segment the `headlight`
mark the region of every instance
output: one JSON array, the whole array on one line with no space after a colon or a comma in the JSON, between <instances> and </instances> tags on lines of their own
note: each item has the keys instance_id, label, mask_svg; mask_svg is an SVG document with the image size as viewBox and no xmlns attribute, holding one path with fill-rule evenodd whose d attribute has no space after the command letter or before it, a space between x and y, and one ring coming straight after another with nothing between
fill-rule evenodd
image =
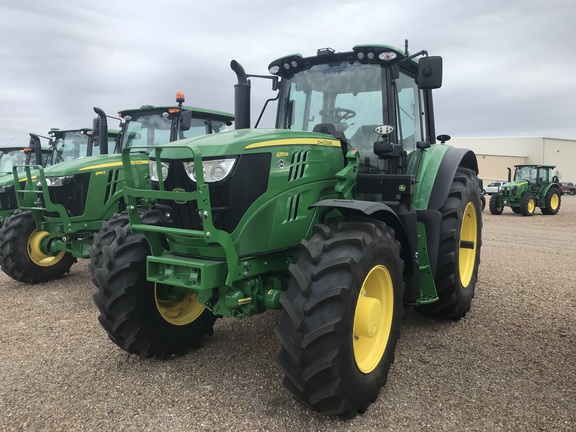
<instances>
[{"instance_id":1,"label":"headlight","mask_svg":"<svg viewBox=\"0 0 576 432\"><path fill-rule=\"evenodd\" d=\"M202 160L204 179L207 183L220 181L227 177L232 170L236 160L234 157L229 159L207 160ZM194 162L185 162L184 165L185 170L190 179L196 182L196 178L194 170Z\"/></svg>"},{"instance_id":2,"label":"headlight","mask_svg":"<svg viewBox=\"0 0 576 432\"><path fill-rule=\"evenodd\" d=\"M157 168L157 164L155 160L150 160L149 162L150 178L152 181L158 181L159 179ZM168 175L169 165L167 162L161 162L161 167L162 179L166 179Z\"/></svg>"},{"instance_id":3,"label":"headlight","mask_svg":"<svg viewBox=\"0 0 576 432\"><path fill-rule=\"evenodd\" d=\"M74 176L60 176L58 177L47 177L46 180L47 185L50 187L55 186L53 187L63 186L69 183L73 180Z\"/></svg>"}]
</instances>

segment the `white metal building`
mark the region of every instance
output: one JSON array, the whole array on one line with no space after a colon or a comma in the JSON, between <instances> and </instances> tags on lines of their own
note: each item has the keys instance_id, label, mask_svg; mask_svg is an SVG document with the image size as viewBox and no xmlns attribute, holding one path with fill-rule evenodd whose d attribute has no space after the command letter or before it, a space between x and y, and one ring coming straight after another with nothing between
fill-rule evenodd
<instances>
[{"instance_id":1,"label":"white metal building","mask_svg":"<svg viewBox=\"0 0 576 432\"><path fill-rule=\"evenodd\" d=\"M504 137L502 138L452 138L447 144L458 147L471 149L476 153L479 165L479 177L484 179L484 183L496 180L507 180L508 174L507 166L513 169L514 164L533 164L556 165L556 175L563 181L576 182L576 140L559 139L543 137Z\"/></svg>"}]
</instances>

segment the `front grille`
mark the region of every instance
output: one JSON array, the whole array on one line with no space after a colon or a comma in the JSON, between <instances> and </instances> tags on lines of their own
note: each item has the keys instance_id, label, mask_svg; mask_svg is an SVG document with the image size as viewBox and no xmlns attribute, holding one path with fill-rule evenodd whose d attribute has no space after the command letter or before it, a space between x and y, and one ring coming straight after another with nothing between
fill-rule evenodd
<instances>
[{"instance_id":1,"label":"front grille","mask_svg":"<svg viewBox=\"0 0 576 432\"><path fill-rule=\"evenodd\" d=\"M13 185L8 185L4 187L4 191L0 192L0 205L2 210L14 210L18 208L17 204L16 193Z\"/></svg>"},{"instance_id":2,"label":"front grille","mask_svg":"<svg viewBox=\"0 0 576 432\"><path fill-rule=\"evenodd\" d=\"M257 198L267 191L271 157L269 153L258 154L240 155L233 170L227 178L222 181L214 183L208 183L212 208L212 215L214 226L218 229L232 233L247 210ZM171 215L172 226L179 228L197 230L203 230L202 222L198 214L197 202L178 202L171 200L158 200L157 204L164 210L170 211ZM187 192L196 191L196 183L189 178L184 169L181 161L171 161L168 176L165 180L165 190L181 189ZM157 188L157 183L153 187Z\"/></svg>"},{"instance_id":3,"label":"front grille","mask_svg":"<svg viewBox=\"0 0 576 432\"><path fill-rule=\"evenodd\" d=\"M72 181L62 186L50 186L48 190L51 202L55 204L61 204L67 211L68 216L80 216L84 214L90 178L90 173L84 173L75 175ZM54 217L60 216L54 212L50 212L47 216Z\"/></svg>"}]
</instances>

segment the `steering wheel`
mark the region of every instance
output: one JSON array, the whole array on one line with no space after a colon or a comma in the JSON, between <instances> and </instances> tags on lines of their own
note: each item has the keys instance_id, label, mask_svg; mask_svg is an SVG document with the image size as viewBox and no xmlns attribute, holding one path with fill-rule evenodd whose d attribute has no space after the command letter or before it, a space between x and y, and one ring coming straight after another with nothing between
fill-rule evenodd
<instances>
[{"instance_id":1,"label":"steering wheel","mask_svg":"<svg viewBox=\"0 0 576 432\"><path fill-rule=\"evenodd\" d=\"M356 116L356 112L354 110L343 108L339 108L327 109L323 109L319 111L319 114L324 117L325 116L333 119L335 123L341 122L345 120L348 120Z\"/></svg>"}]
</instances>

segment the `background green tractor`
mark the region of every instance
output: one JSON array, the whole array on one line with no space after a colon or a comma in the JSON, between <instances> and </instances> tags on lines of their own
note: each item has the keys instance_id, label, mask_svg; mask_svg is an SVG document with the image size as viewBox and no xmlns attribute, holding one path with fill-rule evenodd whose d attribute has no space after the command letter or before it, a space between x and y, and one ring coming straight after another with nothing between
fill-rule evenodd
<instances>
[{"instance_id":1,"label":"background green tractor","mask_svg":"<svg viewBox=\"0 0 576 432\"><path fill-rule=\"evenodd\" d=\"M16 211L18 206L14 183L16 174L22 188L25 182L24 173L26 165L46 167L81 156L88 156L92 154L94 145L94 138L92 134L92 129L61 130L53 127L47 137L31 133L29 146L25 148L14 148L5 150L0 156L1 169L0 188L0 228L3 224L5 219ZM47 146L42 146L40 138L49 140ZM115 138L119 133L111 131L111 139ZM12 173L15 167L16 173Z\"/></svg>"},{"instance_id":2,"label":"background green tractor","mask_svg":"<svg viewBox=\"0 0 576 432\"><path fill-rule=\"evenodd\" d=\"M273 308L285 311L276 332L282 347L278 359L284 373L284 384L298 401L323 414L353 417L375 401L393 363L403 306L412 306L433 318L458 320L469 311L476 284L481 244L481 200L475 153L435 143L432 90L441 86L442 60L423 51L413 55L389 46L362 46L341 54L329 49L319 50L316 56L291 55L274 61L269 68L274 89L279 90L276 129L250 129L250 77L236 61L230 63L239 80L235 88L236 131L184 140L154 148L150 155L150 176L143 180L133 169L134 153L123 151L128 226L103 228L101 234L114 239L102 248L103 263L92 275L98 290L93 297L100 312L99 320L114 343L129 352L144 356L177 356L199 345L205 335L211 335L216 317L244 318ZM141 199L155 204L145 213L137 210Z\"/></svg>"},{"instance_id":3,"label":"background green tractor","mask_svg":"<svg viewBox=\"0 0 576 432\"><path fill-rule=\"evenodd\" d=\"M561 192L558 178L552 173L555 166L537 165L515 165L514 181L511 181L511 173L509 168L508 183L502 185L499 192L492 195L489 204L490 212L495 215L501 214L505 206L511 207L513 212L522 214L524 216L532 216L537 206L544 215L554 215L558 213L561 203Z\"/></svg>"},{"instance_id":4,"label":"background green tractor","mask_svg":"<svg viewBox=\"0 0 576 432\"><path fill-rule=\"evenodd\" d=\"M119 149L136 145L144 146L161 144L172 140L219 131L234 118L231 114L191 107L183 106L184 96L179 94L178 106L144 106L138 109L123 110L119 114L123 121L119 138L113 142L113 154L108 153L108 140L100 138L109 136L106 113L95 107L98 117L95 122L94 136L101 141L99 154L72 160L34 172L31 168L26 169L27 182L21 182L16 190L19 210L7 220L0 234L0 264L3 271L15 280L30 283L43 282L58 278L69 271L78 258L88 258L94 235L101 227L102 223L125 209L122 191L124 179ZM134 156L133 164L142 177L148 174L148 160L145 151ZM90 264L94 265L100 261L96 256Z\"/></svg>"},{"instance_id":5,"label":"background green tractor","mask_svg":"<svg viewBox=\"0 0 576 432\"><path fill-rule=\"evenodd\" d=\"M47 240L45 232L35 230L36 224L31 212L17 209L22 203L18 195L24 187L36 188L39 174L43 172L44 167L52 168L60 164L66 164L75 159L88 157L94 154L107 153L107 148L109 144L114 142L119 135L119 131L109 131L102 135L103 139L95 139L99 135L89 128L66 130L52 128L49 133L49 137L41 137L49 139L49 146L47 150L40 147L40 136L31 133L30 143L36 154L36 164L30 164L14 165L10 176L3 179L5 184L0 195L2 222L0 233L0 266L4 272L19 281L37 281L37 274L29 274L40 267L39 271L34 273L51 275L62 266L71 265L72 258L61 254L54 256L39 252L39 244ZM47 280L52 278L44 275L39 280ZM38 200L34 205L39 205L42 200ZM41 153L42 157L37 156Z\"/></svg>"}]
</instances>

